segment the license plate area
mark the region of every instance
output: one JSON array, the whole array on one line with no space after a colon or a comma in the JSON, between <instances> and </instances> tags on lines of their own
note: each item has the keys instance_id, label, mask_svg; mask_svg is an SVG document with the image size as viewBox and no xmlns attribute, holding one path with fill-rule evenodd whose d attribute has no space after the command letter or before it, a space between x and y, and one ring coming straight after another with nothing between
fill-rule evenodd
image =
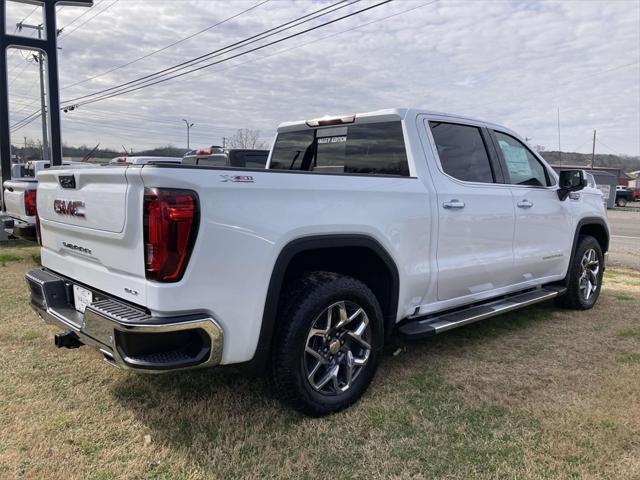
<instances>
[{"instance_id":1,"label":"license plate area","mask_svg":"<svg viewBox=\"0 0 640 480\"><path fill-rule=\"evenodd\" d=\"M89 290L74 284L73 287L74 307L78 312L83 313L85 312L87 306L93 303L93 293Z\"/></svg>"}]
</instances>

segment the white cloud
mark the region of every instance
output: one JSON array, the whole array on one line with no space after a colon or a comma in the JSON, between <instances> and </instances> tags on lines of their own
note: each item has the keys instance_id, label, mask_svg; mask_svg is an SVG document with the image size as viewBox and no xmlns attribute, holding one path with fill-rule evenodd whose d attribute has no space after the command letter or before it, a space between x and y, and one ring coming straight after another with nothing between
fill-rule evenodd
<instances>
[{"instance_id":1,"label":"white cloud","mask_svg":"<svg viewBox=\"0 0 640 480\"><path fill-rule=\"evenodd\" d=\"M82 108L63 117L64 139L67 143L141 147L170 143L182 145L185 137L183 117L197 123L192 132L193 143L204 145L217 143L240 127L256 128L269 136L280 121L397 106L412 106L471 115L504 124L550 149L557 148L556 109L561 111L563 149L588 151L593 128L609 150L636 155L640 154L640 3L633 1L533 2L444 0L340 35L344 30L425 4L430 0L399 0L384 6L308 34L176 80ZM255 5L258 1L168 0L122 0L60 42L61 85L68 85L138 57ZM125 68L62 92L62 99L88 94L197 56L328 5L329 1L273 1L177 46ZM74 19L82 10L65 6L58 17L61 27ZM13 87L26 95L33 80L18 78ZM37 122L18 133L36 136L39 132ZM340 11L345 13L376 2L364 1ZM98 12L113 0L102 0L93 7ZM333 34L337 35L297 48L291 48ZM11 59L19 64L21 58L15 54ZM15 119L32 111L26 108Z\"/></svg>"}]
</instances>

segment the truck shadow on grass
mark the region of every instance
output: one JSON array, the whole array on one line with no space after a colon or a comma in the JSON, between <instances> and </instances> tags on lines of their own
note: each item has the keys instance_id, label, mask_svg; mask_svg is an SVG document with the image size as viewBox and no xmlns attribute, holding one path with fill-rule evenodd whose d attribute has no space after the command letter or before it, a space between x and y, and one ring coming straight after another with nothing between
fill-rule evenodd
<instances>
[{"instance_id":1,"label":"truck shadow on grass","mask_svg":"<svg viewBox=\"0 0 640 480\"><path fill-rule=\"evenodd\" d=\"M556 309L551 301L540 305L464 327L433 338L409 344L399 343L393 346L411 350L408 354L384 356L377 378L361 402L344 412L320 419L312 419L301 416L279 402L265 379L251 377L232 367L150 376L127 374L112 389L113 396L126 409L132 411L151 430L156 440L187 451L189 456L205 469L214 464L216 474L238 474L237 470L221 471L221 461L246 462L246 475L254 474L261 458L296 457L307 451L312 458L326 448L325 462L334 458L330 445L322 448L323 435L330 434L332 438L343 436L345 442L356 441L354 446L343 446L352 453L335 459L345 468L349 456L354 455L355 469L358 463L355 453L366 446L369 436L399 439L404 448L395 448L385 454L406 458L409 451L429 464L431 474L445 474L464 464L473 471L481 462L489 475L508 458L517 462L522 454L522 448L512 435L530 427L527 421L493 404L470 408L457 398L455 389L444 380L436 363L441 355L456 355L460 348L470 349L490 339L501 338L551 320ZM431 440L434 435L453 445L446 454ZM501 436L494 434L509 424L513 431ZM350 433L353 428L362 432L363 437L355 440ZM457 467L451 466L452 455L459 458ZM399 462L395 475L404 474ZM410 446L406 442L407 438L414 438ZM418 419L428 419L428 426Z\"/></svg>"}]
</instances>

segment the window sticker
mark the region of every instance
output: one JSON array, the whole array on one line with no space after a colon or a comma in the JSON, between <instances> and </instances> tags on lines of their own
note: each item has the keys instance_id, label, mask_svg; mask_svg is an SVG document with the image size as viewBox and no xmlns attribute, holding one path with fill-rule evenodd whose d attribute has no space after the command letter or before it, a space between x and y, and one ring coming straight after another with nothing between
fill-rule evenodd
<instances>
[{"instance_id":1,"label":"window sticker","mask_svg":"<svg viewBox=\"0 0 640 480\"><path fill-rule=\"evenodd\" d=\"M503 152L509 172L512 177L522 177L529 178L533 176L530 164L527 157L526 151L522 148L510 145L507 141L499 140L499 144Z\"/></svg>"}]
</instances>

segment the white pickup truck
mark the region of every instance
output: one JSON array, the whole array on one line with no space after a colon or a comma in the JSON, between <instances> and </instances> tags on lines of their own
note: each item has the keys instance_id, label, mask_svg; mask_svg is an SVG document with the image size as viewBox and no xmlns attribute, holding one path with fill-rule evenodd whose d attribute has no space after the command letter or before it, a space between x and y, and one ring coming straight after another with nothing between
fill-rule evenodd
<instances>
[{"instance_id":1,"label":"white pickup truck","mask_svg":"<svg viewBox=\"0 0 640 480\"><path fill-rule=\"evenodd\" d=\"M224 364L245 364L268 370L282 399L301 411L315 416L335 412L357 401L372 380L389 336L418 339L554 297L563 307L591 309L599 295L610 234L600 192L587 184L583 171L563 171L560 177L513 132L501 126L468 118L411 109L392 109L363 114L281 124L265 170L181 165L107 166L82 171L58 168L40 172L37 203L40 218L43 267L27 274L33 308L46 320L63 328L55 343L64 347L93 346L112 365L151 373Z\"/></svg>"},{"instance_id":2,"label":"white pickup truck","mask_svg":"<svg viewBox=\"0 0 640 480\"><path fill-rule=\"evenodd\" d=\"M12 165L11 179L4 182L3 186L4 192L4 211L0 213L2 217L2 227L16 237L32 240L36 240L36 205L37 183L36 176L39 171L49 168L51 163L47 160L33 160ZM67 166L78 163L65 161L63 164Z\"/></svg>"}]
</instances>

